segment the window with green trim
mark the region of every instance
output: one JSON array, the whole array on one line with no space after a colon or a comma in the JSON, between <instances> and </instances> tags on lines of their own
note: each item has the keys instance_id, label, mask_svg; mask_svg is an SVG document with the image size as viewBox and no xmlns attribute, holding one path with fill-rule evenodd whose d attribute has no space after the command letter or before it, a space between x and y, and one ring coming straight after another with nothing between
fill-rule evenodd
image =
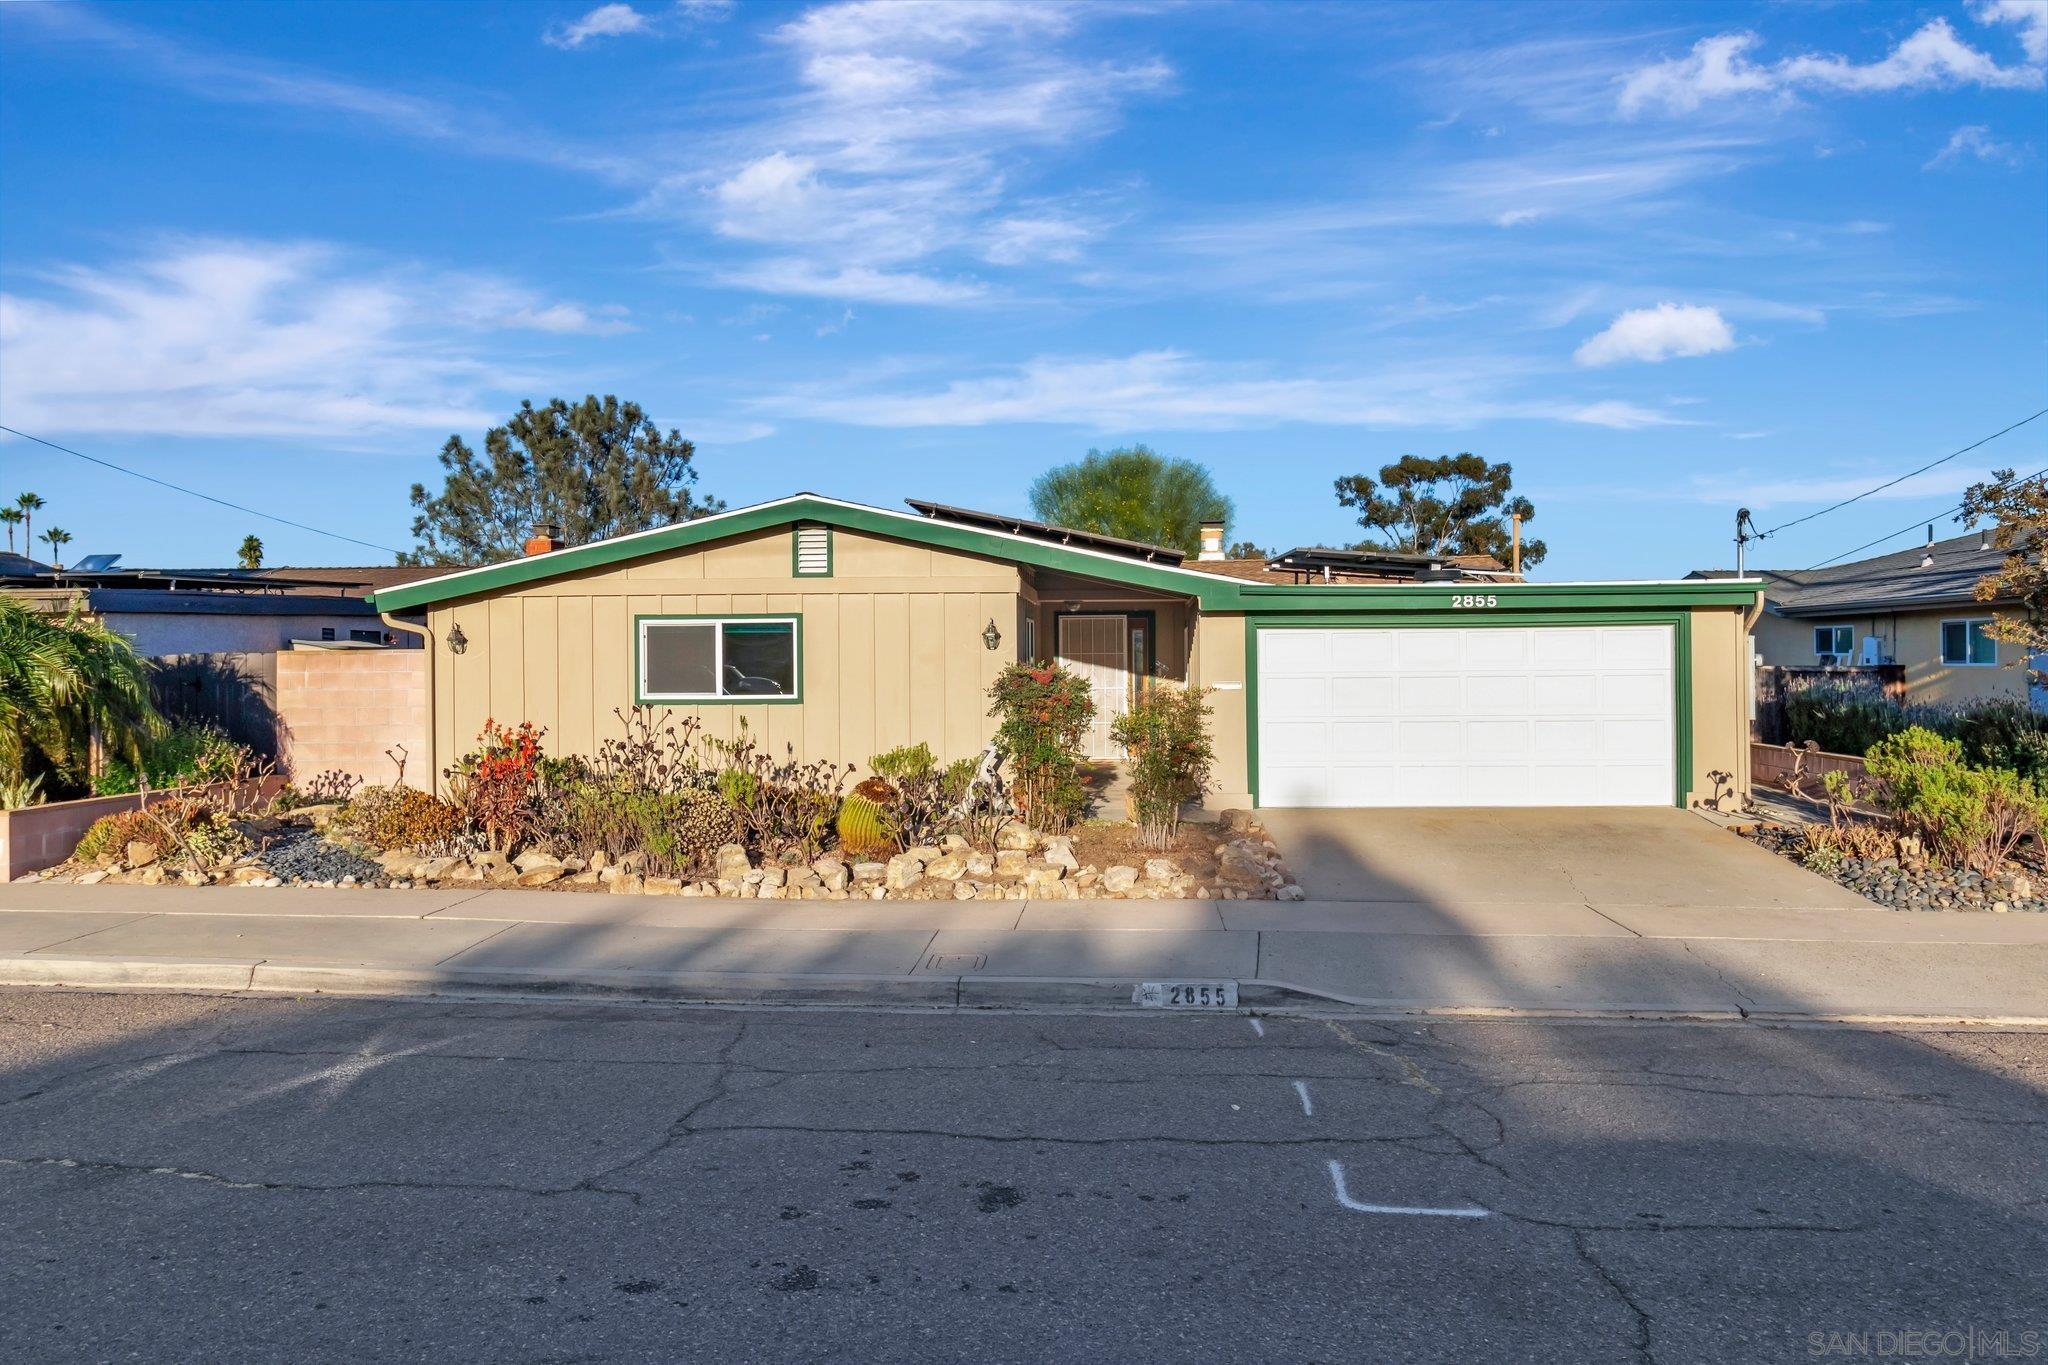
<instances>
[{"instance_id":1,"label":"window with green trim","mask_svg":"<svg viewBox=\"0 0 2048 1365\"><path fill-rule=\"evenodd\" d=\"M799 525L793 531L793 575L800 577L828 577L832 575L833 540L831 527L822 525Z\"/></svg>"},{"instance_id":2,"label":"window with green trim","mask_svg":"<svg viewBox=\"0 0 2048 1365\"><path fill-rule=\"evenodd\" d=\"M1946 621L1941 622L1941 661L1946 666L1988 666L1997 664L1996 640L1987 633L1992 622L1990 618Z\"/></svg>"},{"instance_id":3,"label":"window with green trim","mask_svg":"<svg viewBox=\"0 0 2048 1365\"><path fill-rule=\"evenodd\" d=\"M641 617L637 624L638 699L647 703L762 700L796 700L800 694L800 617Z\"/></svg>"}]
</instances>

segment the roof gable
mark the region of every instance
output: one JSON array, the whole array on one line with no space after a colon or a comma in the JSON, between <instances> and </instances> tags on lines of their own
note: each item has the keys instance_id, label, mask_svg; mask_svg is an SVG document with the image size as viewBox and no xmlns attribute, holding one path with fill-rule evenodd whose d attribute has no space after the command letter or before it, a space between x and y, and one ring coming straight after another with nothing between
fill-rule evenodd
<instances>
[{"instance_id":1,"label":"roof gable","mask_svg":"<svg viewBox=\"0 0 2048 1365\"><path fill-rule=\"evenodd\" d=\"M806 493L584 545L378 589L372 599L380 612L402 611L500 591L569 574L693 548L752 531L804 522L830 525L1189 597L1205 610L1288 611L1428 610L1444 607L1451 584L1399 585L1250 583L1185 568L1144 562L1105 551L939 520ZM1554 607L1628 603L1649 605L1738 604L1754 600L1755 581L1487 585L1503 607Z\"/></svg>"}]
</instances>

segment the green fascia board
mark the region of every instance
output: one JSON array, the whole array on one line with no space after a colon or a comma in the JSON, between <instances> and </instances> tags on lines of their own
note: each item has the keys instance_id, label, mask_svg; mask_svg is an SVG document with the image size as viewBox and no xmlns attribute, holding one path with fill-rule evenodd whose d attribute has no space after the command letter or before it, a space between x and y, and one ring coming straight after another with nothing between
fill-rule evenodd
<instances>
[{"instance_id":1,"label":"green fascia board","mask_svg":"<svg viewBox=\"0 0 2048 1365\"><path fill-rule=\"evenodd\" d=\"M1441 611L1452 594L1480 591L1497 596L1498 605L1484 611L1745 605L1755 601L1761 583L1724 580L1595 584L1479 584L1471 582L1374 586L1255 584L1189 569L1171 568L1011 535L809 495L798 496L683 523L378 591L370 598L380 612L394 612L490 594L536 582L694 547L767 528L798 523L824 524L1194 599L1202 610L1260 612Z\"/></svg>"}]
</instances>

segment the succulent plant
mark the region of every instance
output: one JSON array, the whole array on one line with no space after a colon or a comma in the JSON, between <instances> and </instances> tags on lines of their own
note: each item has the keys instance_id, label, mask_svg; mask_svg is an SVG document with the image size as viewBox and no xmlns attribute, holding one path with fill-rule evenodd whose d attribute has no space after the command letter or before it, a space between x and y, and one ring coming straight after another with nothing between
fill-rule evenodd
<instances>
[{"instance_id":1,"label":"succulent plant","mask_svg":"<svg viewBox=\"0 0 2048 1365\"><path fill-rule=\"evenodd\" d=\"M879 778L871 778L860 783L841 805L837 820L837 830L842 850L850 856L875 856L895 852L898 845L897 823L892 811L898 792L889 782Z\"/></svg>"}]
</instances>

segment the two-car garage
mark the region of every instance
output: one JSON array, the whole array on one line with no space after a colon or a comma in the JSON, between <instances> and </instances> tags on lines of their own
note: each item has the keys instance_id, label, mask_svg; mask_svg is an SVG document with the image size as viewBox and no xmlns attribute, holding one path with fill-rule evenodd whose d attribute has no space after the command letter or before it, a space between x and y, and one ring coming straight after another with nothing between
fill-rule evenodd
<instances>
[{"instance_id":1,"label":"two-car garage","mask_svg":"<svg viewBox=\"0 0 2048 1365\"><path fill-rule=\"evenodd\" d=\"M1250 631L1254 664L1255 790L1263 806L1667 806L1681 800L1681 620L1552 624L1466 624L1470 616L1422 625L1343 625L1258 621Z\"/></svg>"}]
</instances>

